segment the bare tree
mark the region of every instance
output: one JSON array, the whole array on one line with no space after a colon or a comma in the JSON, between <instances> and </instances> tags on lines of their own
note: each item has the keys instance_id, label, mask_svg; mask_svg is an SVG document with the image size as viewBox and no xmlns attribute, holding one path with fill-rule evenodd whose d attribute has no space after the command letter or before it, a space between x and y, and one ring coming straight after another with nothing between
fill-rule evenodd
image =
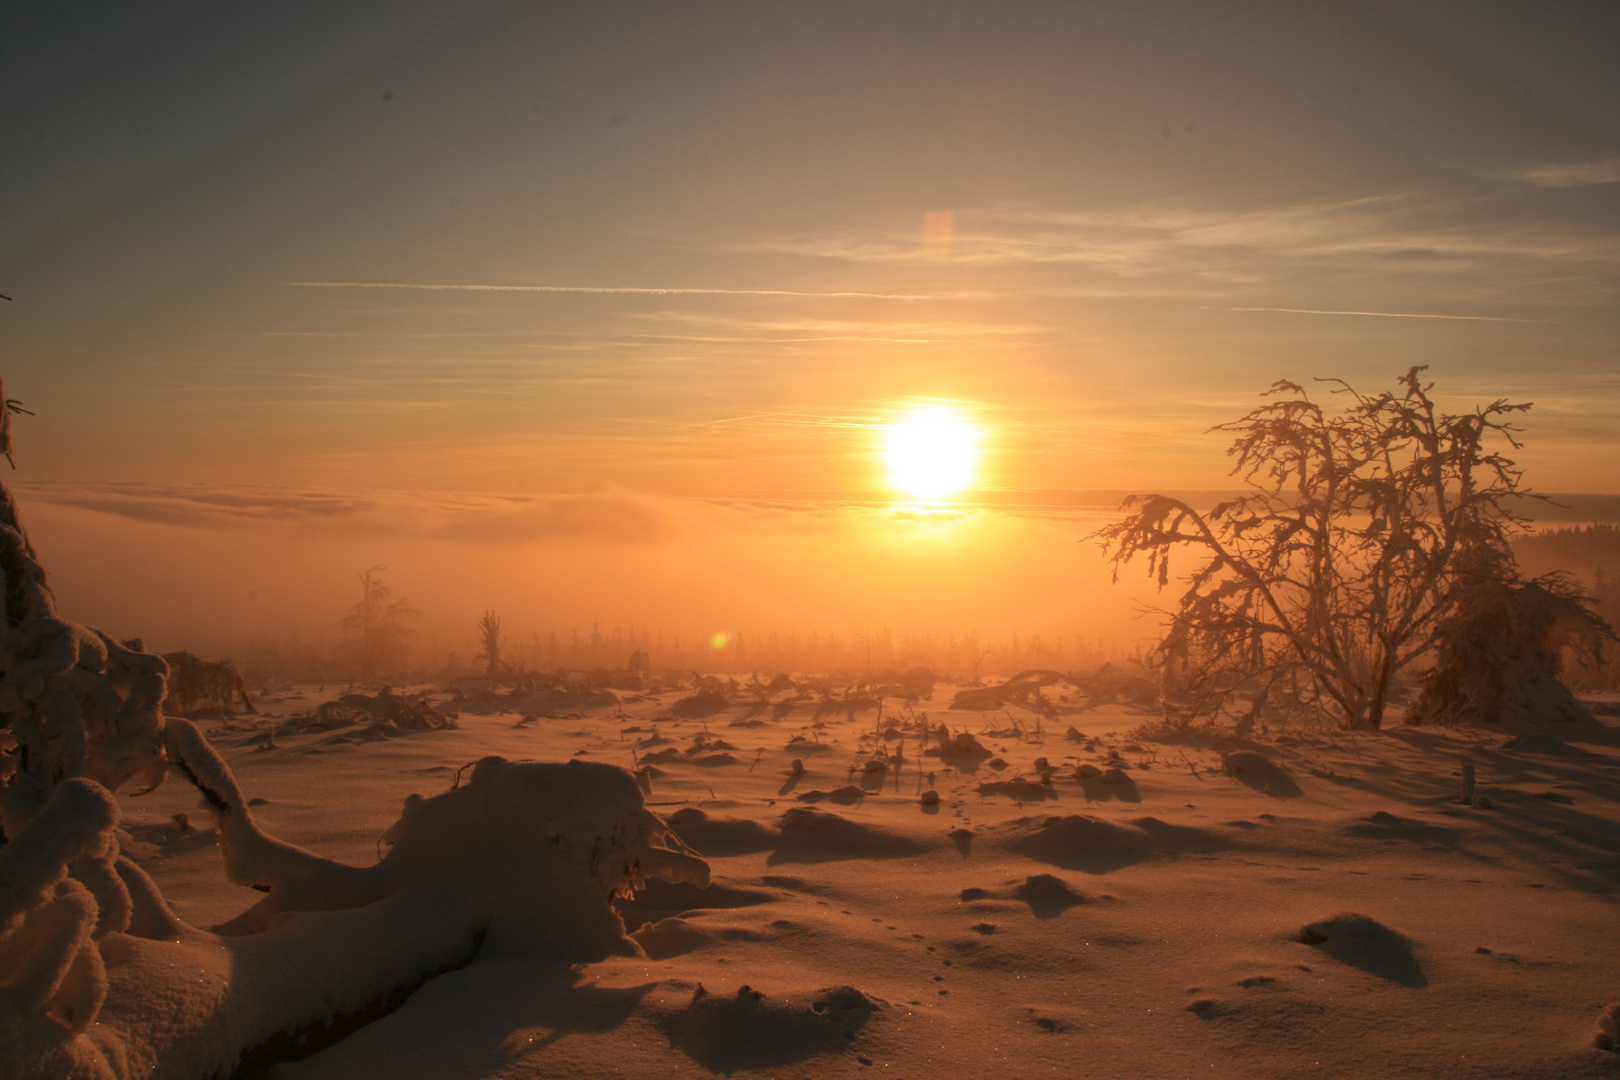
<instances>
[{"instance_id":1,"label":"bare tree","mask_svg":"<svg viewBox=\"0 0 1620 1080\"><path fill-rule=\"evenodd\" d=\"M416 634L406 623L421 614L402 599L389 602L390 591L378 575L387 568L379 565L358 575L362 588L362 598L338 623L354 635L345 645L345 650L358 664L365 680L373 680L404 663L408 650L409 639Z\"/></svg>"},{"instance_id":2,"label":"bare tree","mask_svg":"<svg viewBox=\"0 0 1620 1080\"><path fill-rule=\"evenodd\" d=\"M1164 670L1166 706L1187 718L1216 716L1247 700L1246 726L1269 706L1291 712L1325 709L1347 728L1381 728L1396 677L1434 649L1461 595L1488 582L1519 582L1508 545L1508 534L1526 524L1506 503L1510 496L1532 494L1521 488L1521 470L1499 450L1519 447L1511 417L1531 407L1500 400L1459 415L1440 414L1414 366L1393 391L1366 397L1340 380L1319 380L1343 398L1343 409L1330 413L1293 382L1279 380L1267 394L1281 397L1213 430L1233 433L1234 470L1251 490L1204 513L1163 494L1126 499L1127 518L1094 533L1110 556L1116 582L1122 566L1141 555L1162 589L1170 580L1172 551L1187 550L1197 561L1157 651Z\"/></svg>"},{"instance_id":3,"label":"bare tree","mask_svg":"<svg viewBox=\"0 0 1620 1080\"><path fill-rule=\"evenodd\" d=\"M481 648L477 658L486 661L488 677L492 689L502 666L502 639L500 618L492 611L486 611L485 616L478 622L478 634Z\"/></svg>"}]
</instances>

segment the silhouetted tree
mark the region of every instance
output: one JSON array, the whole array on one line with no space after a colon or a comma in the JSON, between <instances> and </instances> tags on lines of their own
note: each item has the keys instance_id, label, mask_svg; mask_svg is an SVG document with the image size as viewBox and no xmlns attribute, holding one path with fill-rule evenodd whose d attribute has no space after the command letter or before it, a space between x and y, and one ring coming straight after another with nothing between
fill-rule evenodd
<instances>
[{"instance_id":1,"label":"silhouetted tree","mask_svg":"<svg viewBox=\"0 0 1620 1080\"><path fill-rule=\"evenodd\" d=\"M478 658L486 663L487 676L492 686L501 669L502 636L500 618L492 611L487 611L477 626L481 649Z\"/></svg>"},{"instance_id":2,"label":"silhouetted tree","mask_svg":"<svg viewBox=\"0 0 1620 1080\"><path fill-rule=\"evenodd\" d=\"M1283 397L1216 429L1236 436L1228 453L1250 491L1202 513L1181 500L1158 494L1126 499L1127 518L1094 534L1110 555L1116 581L1123 565L1141 555L1162 589L1170 580L1172 551L1184 548L1197 561L1156 652L1163 669L1166 707L1189 717L1212 717L1247 699L1245 726L1269 705L1291 712L1325 708L1347 728L1381 728L1396 676L1436 648L1463 598L1491 583L1520 586L1507 537L1526 522L1505 504L1510 495L1534 495L1520 487L1522 472L1495 447L1518 448L1511 416L1531 407L1500 400L1460 415L1440 414L1414 366L1391 392L1365 397L1340 380L1321 380L1345 399L1343 409L1329 413L1294 382L1278 381L1268 393Z\"/></svg>"},{"instance_id":3,"label":"silhouetted tree","mask_svg":"<svg viewBox=\"0 0 1620 1080\"><path fill-rule=\"evenodd\" d=\"M409 641L416 633L405 623L421 614L402 599L389 602L390 591L378 575L387 567L376 566L358 575L362 588L362 598L339 622L341 627L352 632L353 636L342 648L358 665L364 678L371 680L403 666L408 654Z\"/></svg>"}]
</instances>

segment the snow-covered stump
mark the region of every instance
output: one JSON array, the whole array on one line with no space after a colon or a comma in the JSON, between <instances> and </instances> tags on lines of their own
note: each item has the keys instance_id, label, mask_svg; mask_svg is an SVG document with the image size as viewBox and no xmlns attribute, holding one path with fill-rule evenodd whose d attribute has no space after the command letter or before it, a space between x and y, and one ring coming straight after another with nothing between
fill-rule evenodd
<instances>
[{"instance_id":1,"label":"snow-covered stump","mask_svg":"<svg viewBox=\"0 0 1620 1080\"><path fill-rule=\"evenodd\" d=\"M224 762L189 724L177 720L169 733L170 760L198 784L214 813L233 877L270 888L264 900L213 933L187 926L170 913L145 875L117 855L117 806L105 789L87 779L68 780L0 855L0 1074L9 1079L200 1080L307 1054L353 1021L380 1015L425 979L468 963L482 950L583 962L637 953L610 903L650 877L706 884L709 867L693 855L664 846L669 831L643 806L634 778L617 767L593 763L540 764L487 758L474 765L469 782L429 799L413 795L386 837L393 847L375 867L350 867L277 841L258 830Z\"/></svg>"},{"instance_id":2,"label":"snow-covered stump","mask_svg":"<svg viewBox=\"0 0 1620 1080\"><path fill-rule=\"evenodd\" d=\"M163 658L146 652L140 640L120 642L106 634L59 618L44 572L18 520L10 493L0 484L0 562L4 607L0 612L0 724L13 744L10 771L0 777L0 842L18 833L49 799L57 786L72 777L87 777L115 792L135 777L145 777L150 790L164 777L162 706L168 670Z\"/></svg>"}]
</instances>

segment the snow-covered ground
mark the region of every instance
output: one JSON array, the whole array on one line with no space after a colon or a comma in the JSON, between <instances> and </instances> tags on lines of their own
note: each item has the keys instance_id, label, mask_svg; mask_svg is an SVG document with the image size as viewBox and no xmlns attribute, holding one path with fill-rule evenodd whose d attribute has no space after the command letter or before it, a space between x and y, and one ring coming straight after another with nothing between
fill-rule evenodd
<instances>
[{"instance_id":1,"label":"snow-covered ground","mask_svg":"<svg viewBox=\"0 0 1620 1080\"><path fill-rule=\"evenodd\" d=\"M1600 1015L1620 991L1620 731L1562 726L1504 747L1506 732L1398 730L1372 735L1277 733L1247 743L1152 742L1129 733L1147 718L1122 705L1064 706L1060 714L948 711L949 688L925 702L845 714L732 705L706 716L676 716L677 695L631 695L525 722L518 712L460 715L459 728L386 737L354 727L263 740L264 721L202 722L268 834L359 867L376 863L407 795L446 792L462 767L486 757L560 762L576 759L651 770L647 805L712 867L711 885L653 883L619 907L638 953L578 964L491 937L470 964L428 980L400 1008L273 1075L302 1078L998 1076L1277 1077L1619 1077L1620 1057L1593 1046ZM193 788L174 778L155 794L120 797L124 850L152 874L181 918L200 927L226 922L264 897L225 881L215 834ZM974 734L991 756L949 760L930 755L941 723ZM314 708L314 692L264 704L269 720ZM1457 802L1462 754L1476 768L1476 806Z\"/></svg>"}]
</instances>

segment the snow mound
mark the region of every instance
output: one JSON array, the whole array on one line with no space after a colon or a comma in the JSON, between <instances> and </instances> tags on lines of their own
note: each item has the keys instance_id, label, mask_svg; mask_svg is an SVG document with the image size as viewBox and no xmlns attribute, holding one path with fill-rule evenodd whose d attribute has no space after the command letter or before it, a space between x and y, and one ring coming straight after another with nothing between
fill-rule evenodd
<instances>
[{"instance_id":1,"label":"snow mound","mask_svg":"<svg viewBox=\"0 0 1620 1080\"><path fill-rule=\"evenodd\" d=\"M732 856L768 850L776 846L777 838L775 833L754 820L735 818L713 818L697 807L685 807L670 816L667 821L684 843L700 853L712 856Z\"/></svg>"},{"instance_id":2,"label":"snow mound","mask_svg":"<svg viewBox=\"0 0 1620 1080\"><path fill-rule=\"evenodd\" d=\"M996 890L970 886L960 891L959 898L965 903L973 904L975 912L993 912L1011 910L1013 905L984 901L1013 900L1024 902L1037 919L1045 921L1060 915L1069 908L1094 902L1090 898L1073 890L1065 880L1045 873L1027 876L1022 882L1012 881L1009 888ZM983 934L994 933L994 925L980 923L972 928Z\"/></svg>"},{"instance_id":3,"label":"snow mound","mask_svg":"<svg viewBox=\"0 0 1620 1080\"><path fill-rule=\"evenodd\" d=\"M1303 795L1303 791L1281 766L1256 751L1239 750L1221 754L1223 771L1254 790L1280 798L1297 798Z\"/></svg>"},{"instance_id":4,"label":"snow mound","mask_svg":"<svg viewBox=\"0 0 1620 1080\"><path fill-rule=\"evenodd\" d=\"M1069 869L1095 874L1102 874L1151 859L1153 855L1153 843L1140 831L1087 816L1049 817L1026 834L1013 840L1008 846L1013 850L1036 860Z\"/></svg>"},{"instance_id":5,"label":"snow mound","mask_svg":"<svg viewBox=\"0 0 1620 1080\"><path fill-rule=\"evenodd\" d=\"M1600 1013L1592 1040L1592 1044L1595 1048L1613 1053L1620 1049L1620 1003L1612 1003Z\"/></svg>"},{"instance_id":6,"label":"snow mound","mask_svg":"<svg viewBox=\"0 0 1620 1080\"><path fill-rule=\"evenodd\" d=\"M781 1067L822 1055L842 1055L856 1048L865 1028L885 1009L885 1003L853 987L839 986L779 999L744 984L732 995L710 995L700 986L684 1009L662 1018L659 1026L674 1045L699 1064L718 1073Z\"/></svg>"},{"instance_id":7,"label":"snow mound","mask_svg":"<svg viewBox=\"0 0 1620 1080\"><path fill-rule=\"evenodd\" d=\"M676 716L695 719L711 716L730 707L731 701L725 693L716 688L705 688L692 695L680 699L671 706L670 712Z\"/></svg>"},{"instance_id":8,"label":"snow mound","mask_svg":"<svg viewBox=\"0 0 1620 1080\"><path fill-rule=\"evenodd\" d=\"M779 845L767 860L770 865L786 862L810 863L849 859L895 858L918 854L925 850L923 846L908 838L890 833L878 828L853 821L834 813L795 807L787 810L781 815Z\"/></svg>"},{"instance_id":9,"label":"snow mound","mask_svg":"<svg viewBox=\"0 0 1620 1080\"><path fill-rule=\"evenodd\" d=\"M660 960L692 952L712 940L713 935L678 917L670 917L646 924L631 934L632 939L636 941L650 959Z\"/></svg>"},{"instance_id":10,"label":"snow mound","mask_svg":"<svg viewBox=\"0 0 1620 1080\"><path fill-rule=\"evenodd\" d=\"M1014 888L1013 893L1028 904L1036 918L1044 920L1053 918L1070 908L1089 902L1088 898L1072 890L1066 881L1053 875L1044 873L1026 877L1024 882Z\"/></svg>"},{"instance_id":11,"label":"snow mound","mask_svg":"<svg viewBox=\"0 0 1620 1080\"><path fill-rule=\"evenodd\" d=\"M1153 859L1160 855L1174 856L1184 852L1210 852L1224 849L1228 843L1199 828L1169 824L1153 817L1139 818L1124 826L1089 816L1072 815L1063 817L1027 818L1010 823L1016 834L1004 844L1010 850L1047 864L1091 874L1104 874Z\"/></svg>"},{"instance_id":12,"label":"snow mound","mask_svg":"<svg viewBox=\"0 0 1620 1080\"><path fill-rule=\"evenodd\" d=\"M1421 987L1427 985L1427 978L1414 952L1413 942L1406 936L1363 914L1345 912L1305 925L1299 932L1298 941L1316 948L1341 962L1388 981L1411 987Z\"/></svg>"},{"instance_id":13,"label":"snow mound","mask_svg":"<svg viewBox=\"0 0 1620 1080\"><path fill-rule=\"evenodd\" d=\"M633 929L649 922L676 915L685 915L700 910L731 909L761 905L776 899L772 894L758 890L738 888L715 883L695 883L691 881L650 881L633 896L619 899L615 904L625 924Z\"/></svg>"},{"instance_id":14,"label":"snow mound","mask_svg":"<svg viewBox=\"0 0 1620 1080\"><path fill-rule=\"evenodd\" d=\"M1347 826L1345 830L1350 835L1379 840L1396 840L1453 845L1459 842L1460 836L1457 830L1397 816L1386 811L1378 811Z\"/></svg>"}]
</instances>

